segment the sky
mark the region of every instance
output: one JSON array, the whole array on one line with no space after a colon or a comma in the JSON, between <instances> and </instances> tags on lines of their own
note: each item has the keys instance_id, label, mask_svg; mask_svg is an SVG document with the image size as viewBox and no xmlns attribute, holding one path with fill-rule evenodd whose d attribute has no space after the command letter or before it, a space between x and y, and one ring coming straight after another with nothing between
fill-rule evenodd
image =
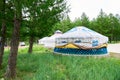
<instances>
[{"instance_id":1,"label":"sky","mask_svg":"<svg viewBox=\"0 0 120 80\"><path fill-rule=\"evenodd\" d=\"M80 17L83 12L85 12L85 13L89 18L91 20L94 18L96 18L100 12L101 9L107 14L111 13L115 15L115 14L119 14L120 16L120 0L66 0L68 1L68 5L70 5L70 13L69 14L70 18L72 21L76 18Z\"/></svg>"}]
</instances>

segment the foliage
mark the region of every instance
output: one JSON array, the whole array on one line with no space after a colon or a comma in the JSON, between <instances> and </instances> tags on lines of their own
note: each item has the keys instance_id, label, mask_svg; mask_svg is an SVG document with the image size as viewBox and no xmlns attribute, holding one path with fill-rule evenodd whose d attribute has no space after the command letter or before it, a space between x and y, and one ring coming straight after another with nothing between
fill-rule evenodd
<instances>
[{"instance_id":1,"label":"foliage","mask_svg":"<svg viewBox=\"0 0 120 80\"><path fill-rule=\"evenodd\" d=\"M63 20L60 22L54 25L53 29L52 30L51 34L53 34L55 30L59 30L63 32L63 33L72 28L73 26L72 27L70 19L67 15L67 18L64 20Z\"/></svg>"},{"instance_id":2,"label":"foliage","mask_svg":"<svg viewBox=\"0 0 120 80\"><path fill-rule=\"evenodd\" d=\"M81 16L81 25L83 25L89 27L90 26L89 23L90 23L89 19L85 13L84 12Z\"/></svg>"},{"instance_id":3,"label":"foliage","mask_svg":"<svg viewBox=\"0 0 120 80\"><path fill-rule=\"evenodd\" d=\"M62 20L66 14L68 10L67 6L66 5L66 1L64 0L46 0L38 1L40 0L35 0L33 1L29 1L28 4L27 3L23 9L24 14L28 14L27 16L25 15L27 19L24 20L23 26L25 27L22 27L26 29L24 31L22 28L21 33L22 33L24 34L22 35L27 34L27 36L38 37L40 38L47 35L51 32L52 26L56 23Z\"/></svg>"}]
</instances>

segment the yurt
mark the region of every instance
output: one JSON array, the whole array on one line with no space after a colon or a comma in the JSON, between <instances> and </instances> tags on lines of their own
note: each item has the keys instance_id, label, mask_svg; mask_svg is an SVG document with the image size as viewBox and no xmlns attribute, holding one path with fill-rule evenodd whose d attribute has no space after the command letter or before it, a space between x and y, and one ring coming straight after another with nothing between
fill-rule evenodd
<instances>
[{"instance_id":1,"label":"yurt","mask_svg":"<svg viewBox=\"0 0 120 80\"><path fill-rule=\"evenodd\" d=\"M44 46L48 48L54 48L55 46L55 39L63 34L62 33L60 30L56 30L58 31L54 31L56 32L51 36L49 38L48 37Z\"/></svg>"},{"instance_id":2,"label":"yurt","mask_svg":"<svg viewBox=\"0 0 120 80\"><path fill-rule=\"evenodd\" d=\"M60 36L56 38L56 42L54 50L55 53L68 54L72 54L87 55L103 55L108 53L107 51L107 47L108 37L105 36L92 30L87 28L83 26L78 26L80 27L76 27L68 31Z\"/></svg>"},{"instance_id":3,"label":"yurt","mask_svg":"<svg viewBox=\"0 0 120 80\"><path fill-rule=\"evenodd\" d=\"M46 40L50 37L43 37L43 38L38 40L38 44L44 45L46 42Z\"/></svg>"}]
</instances>

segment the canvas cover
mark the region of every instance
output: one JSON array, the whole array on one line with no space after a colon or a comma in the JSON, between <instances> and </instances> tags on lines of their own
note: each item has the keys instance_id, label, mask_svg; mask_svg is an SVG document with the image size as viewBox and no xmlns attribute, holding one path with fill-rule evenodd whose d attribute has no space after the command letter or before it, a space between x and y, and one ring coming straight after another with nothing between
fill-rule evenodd
<instances>
[{"instance_id":1,"label":"canvas cover","mask_svg":"<svg viewBox=\"0 0 120 80\"><path fill-rule=\"evenodd\" d=\"M54 48L55 46L55 39L63 34L62 33L60 30L56 30L58 31L54 31L56 32L46 40L45 47L50 48Z\"/></svg>"},{"instance_id":2,"label":"canvas cover","mask_svg":"<svg viewBox=\"0 0 120 80\"><path fill-rule=\"evenodd\" d=\"M67 44L71 43L78 46L89 47L87 48L92 47L103 45L107 43L108 41L108 37L105 36L99 33L87 28L83 26L79 26L74 28L73 28L60 36L56 38L56 46L63 46Z\"/></svg>"},{"instance_id":3,"label":"canvas cover","mask_svg":"<svg viewBox=\"0 0 120 80\"><path fill-rule=\"evenodd\" d=\"M38 44L42 44L42 45L46 44L46 42L49 37L43 37L43 38L38 40Z\"/></svg>"}]
</instances>

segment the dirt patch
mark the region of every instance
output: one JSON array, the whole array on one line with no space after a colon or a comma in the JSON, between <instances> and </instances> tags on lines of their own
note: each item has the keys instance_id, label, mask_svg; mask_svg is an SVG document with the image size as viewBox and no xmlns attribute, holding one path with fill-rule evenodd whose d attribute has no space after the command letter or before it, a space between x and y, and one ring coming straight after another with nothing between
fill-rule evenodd
<instances>
[{"instance_id":1,"label":"dirt patch","mask_svg":"<svg viewBox=\"0 0 120 80\"><path fill-rule=\"evenodd\" d=\"M110 53L109 56L111 57L120 58L120 53Z\"/></svg>"}]
</instances>

